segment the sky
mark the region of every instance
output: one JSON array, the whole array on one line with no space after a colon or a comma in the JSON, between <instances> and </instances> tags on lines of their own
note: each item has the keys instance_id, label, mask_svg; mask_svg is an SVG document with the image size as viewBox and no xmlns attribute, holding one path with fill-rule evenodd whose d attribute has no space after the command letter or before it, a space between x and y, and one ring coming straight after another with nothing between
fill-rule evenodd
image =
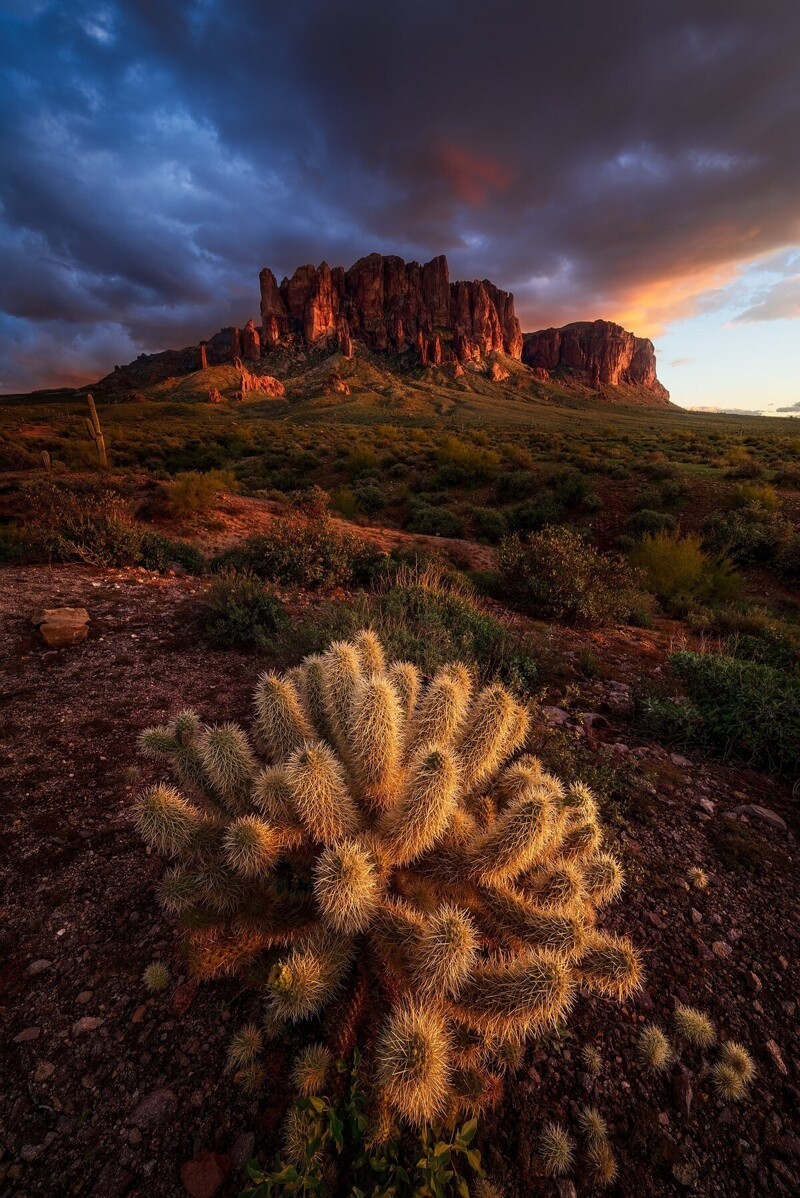
<instances>
[{"instance_id":1,"label":"sky","mask_svg":"<svg viewBox=\"0 0 800 1198\"><path fill-rule=\"evenodd\" d=\"M796 0L575 0L568 4L411 0L389 5L372 0L108 0L0 0L0 393L86 383L144 352L196 343L222 326L258 318L258 270L268 264L279 277L305 262L345 265L374 250L423 261L446 252L452 278L485 278L512 291L524 331L580 320L613 319L656 342L661 379L680 405L775 410L800 406L800 8Z\"/></svg>"}]
</instances>

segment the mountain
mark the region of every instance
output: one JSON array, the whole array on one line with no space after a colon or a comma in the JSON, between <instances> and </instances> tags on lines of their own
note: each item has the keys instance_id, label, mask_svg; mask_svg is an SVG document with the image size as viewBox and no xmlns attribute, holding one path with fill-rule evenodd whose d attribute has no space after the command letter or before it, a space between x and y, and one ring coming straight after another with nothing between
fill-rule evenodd
<instances>
[{"instance_id":1,"label":"mountain","mask_svg":"<svg viewBox=\"0 0 800 1198\"><path fill-rule=\"evenodd\" d=\"M228 327L195 346L138 357L134 362L116 369L93 387L102 397L141 395L173 378L196 374L197 398L231 399L234 391L262 390L276 396L284 395L282 381L309 371L309 395L316 386L320 359L350 360L364 354L378 372L408 377L416 371L432 391L443 383L461 379L465 387L480 374L487 384L503 387L503 398L540 398L599 399L648 406L669 406L669 394L657 379L653 344L608 321L579 323L522 335L512 293L501 290L488 279L450 282L447 258L441 255L424 264L373 253L348 268L304 265L279 283L269 267L260 271L261 326ZM238 383L227 381L221 397L207 370L224 365L236 366ZM445 372L428 376L433 367Z\"/></svg>"},{"instance_id":2,"label":"mountain","mask_svg":"<svg viewBox=\"0 0 800 1198\"><path fill-rule=\"evenodd\" d=\"M654 346L649 339L636 337L621 326L608 321L599 320L592 322L579 322L524 334L522 360L542 379L570 379L601 393L609 387L640 393L640 402L648 402L650 406L667 406L670 394L657 379Z\"/></svg>"}]
</instances>

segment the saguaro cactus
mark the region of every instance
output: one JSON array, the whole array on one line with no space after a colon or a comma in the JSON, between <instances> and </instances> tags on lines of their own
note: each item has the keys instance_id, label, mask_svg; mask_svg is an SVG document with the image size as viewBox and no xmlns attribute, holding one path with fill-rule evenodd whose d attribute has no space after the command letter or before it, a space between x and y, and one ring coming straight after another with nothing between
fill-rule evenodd
<instances>
[{"instance_id":1,"label":"saguaro cactus","mask_svg":"<svg viewBox=\"0 0 800 1198\"><path fill-rule=\"evenodd\" d=\"M107 466L107 456L104 436L101 427L94 400L92 395L88 393L87 400L90 416L85 419L85 423L89 436L93 443L97 452L101 465Z\"/></svg>"},{"instance_id":2,"label":"saguaro cactus","mask_svg":"<svg viewBox=\"0 0 800 1198\"><path fill-rule=\"evenodd\" d=\"M257 684L252 740L237 726L203 727L193 712L181 712L169 726L147 729L139 741L145 754L170 766L181 790L162 782L139 797L136 817L145 840L174 861L160 886L163 905L185 922L191 963L201 977L243 970L282 946L266 981L265 1029L272 1034L284 1024L321 1015L333 1001L329 1046L339 1055L357 1038L368 1060L379 1126L391 1126L390 1114L413 1124L478 1111L497 1098L504 1068L520 1058L524 1042L565 1021L578 990L621 1001L640 985L640 960L630 941L597 929L596 912L623 889L622 867L603 847L595 799L584 785L564 785L523 749L530 719L524 704L498 684L474 692L473 676L465 666L445 666L426 684L410 663L387 663L375 634L365 630L351 643L339 642L282 677L268 671ZM310 1094L330 1057L319 1047L299 1060L295 1074L302 1092Z\"/></svg>"}]
</instances>

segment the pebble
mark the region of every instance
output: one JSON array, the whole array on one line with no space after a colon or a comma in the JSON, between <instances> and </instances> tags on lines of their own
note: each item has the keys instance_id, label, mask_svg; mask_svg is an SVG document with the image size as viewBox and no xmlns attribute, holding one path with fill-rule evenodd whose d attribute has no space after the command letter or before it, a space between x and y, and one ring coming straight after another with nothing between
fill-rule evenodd
<instances>
[{"instance_id":1,"label":"pebble","mask_svg":"<svg viewBox=\"0 0 800 1198\"><path fill-rule=\"evenodd\" d=\"M14 1037L14 1043L26 1043L38 1039L41 1032L41 1028L37 1026L33 1026L23 1030Z\"/></svg>"},{"instance_id":2,"label":"pebble","mask_svg":"<svg viewBox=\"0 0 800 1198\"><path fill-rule=\"evenodd\" d=\"M775 1041L771 1039L766 1042L765 1047L770 1054L779 1072L784 1076L788 1075L788 1070L784 1062L779 1048Z\"/></svg>"},{"instance_id":3,"label":"pebble","mask_svg":"<svg viewBox=\"0 0 800 1198\"><path fill-rule=\"evenodd\" d=\"M73 1036L77 1036L86 1033L96 1031L105 1021L99 1017L91 1017L87 1016L80 1019L73 1024L71 1031Z\"/></svg>"},{"instance_id":4,"label":"pebble","mask_svg":"<svg viewBox=\"0 0 800 1198\"><path fill-rule=\"evenodd\" d=\"M174 1092L166 1088L162 1088L151 1092L140 1101L130 1117L129 1122L140 1129L152 1127L164 1122L169 1119L176 1113L178 1106L178 1099Z\"/></svg>"},{"instance_id":5,"label":"pebble","mask_svg":"<svg viewBox=\"0 0 800 1198\"><path fill-rule=\"evenodd\" d=\"M691 917L694 924L698 925L702 923L703 918L700 912L693 908L691 910Z\"/></svg>"},{"instance_id":6,"label":"pebble","mask_svg":"<svg viewBox=\"0 0 800 1198\"><path fill-rule=\"evenodd\" d=\"M77 1004L84 1005L91 1000L94 991L88 990L82 992L77 996L75 1000Z\"/></svg>"},{"instance_id":7,"label":"pebble","mask_svg":"<svg viewBox=\"0 0 800 1198\"><path fill-rule=\"evenodd\" d=\"M32 962L27 968L26 973L30 976L35 976L45 971L51 967L52 963L49 959L39 959Z\"/></svg>"},{"instance_id":8,"label":"pebble","mask_svg":"<svg viewBox=\"0 0 800 1198\"><path fill-rule=\"evenodd\" d=\"M718 958L725 959L731 956L733 952L732 946L725 941L717 941L712 944L712 951Z\"/></svg>"},{"instance_id":9,"label":"pebble","mask_svg":"<svg viewBox=\"0 0 800 1198\"><path fill-rule=\"evenodd\" d=\"M55 1071L55 1065L48 1061L42 1060L38 1062L32 1079L35 1083L40 1084L46 1081L52 1076Z\"/></svg>"},{"instance_id":10,"label":"pebble","mask_svg":"<svg viewBox=\"0 0 800 1198\"><path fill-rule=\"evenodd\" d=\"M758 804L743 804L733 809L733 814L744 815L756 819L774 829L780 831L787 831L787 825L784 819L774 811Z\"/></svg>"}]
</instances>

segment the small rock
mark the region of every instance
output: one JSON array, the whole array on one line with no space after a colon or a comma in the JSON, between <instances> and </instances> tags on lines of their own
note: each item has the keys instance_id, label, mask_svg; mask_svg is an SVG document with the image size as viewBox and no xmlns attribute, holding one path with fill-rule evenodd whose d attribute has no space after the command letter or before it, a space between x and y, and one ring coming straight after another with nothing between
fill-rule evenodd
<instances>
[{"instance_id":1,"label":"small rock","mask_svg":"<svg viewBox=\"0 0 800 1198\"><path fill-rule=\"evenodd\" d=\"M55 1065L49 1061L41 1060L38 1063L33 1076L34 1083L40 1084L46 1081L52 1076L55 1071Z\"/></svg>"},{"instance_id":2,"label":"small rock","mask_svg":"<svg viewBox=\"0 0 800 1198\"><path fill-rule=\"evenodd\" d=\"M41 1145L32 1145L26 1144L21 1147L19 1153L20 1158L26 1162L32 1162L36 1160L41 1153L43 1146Z\"/></svg>"},{"instance_id":3,"label":"small rock","mask_svg":"<svg viewBox=\"0 0 800 1198\"><path fill-rule=\"evenodd\" d=\"M694 924L698 925L702 923L702 914L695 909L691 907L691 917Z\"/></svg>"},{"instance_id":4,"label":"small rock","mask_svg":"<svg viewBox=\"0 0 800 1198\"><path fill-rule=\"evenodd\" d=\"M771 1039L766 1042L765 1047L770 1054L779 1072L784 1076L788 1075L788 1070L784 1062L779 1048L775 1041Z\"/></svg>"},{"instance_id":5,"label":"small rock","mask_svg":"<svg viewBox=\"0 0 800 1198\"><path fill-rule=\"evenodd\" d=\"M51 967L52 961L45 959L38 959L29 965L26 970L27 976L35 976L45 971Z\"/></svg>"},{"instance_id":6,"label":"small rock","mask_svg":"<svg viewBox=\"0 0 800 1198\"><path fill-rule=\"evenodd\" d=\"M779 831L787 831L787 826L785 820L775 812L770 809L757 804L744 804L733 809L733 814L744 815L756 819Z\"/></svg>"},{"instance_id":7,"label":"small rock","mask_svg":"<svg viewBox=\"0 0 800 1198\"><path fill-rule=\"evenodd\" d=\"M38 1039L41 1032L41 1028L37 1026L33 1026L23 1030L14 1037L14 1043L26 1043Z\"/></svg>"},{"instance_id":8,"label":"small rock","mask_svg":"<svg viewBox=\"0 0 800 1198\"><path fill-rule=\"evenodd\" d=\"M141 1143L142 1137L141 1131L135 1127L129 1130L127 1138L130 1145L135 1146Z\"/></svg>"},{"instance_id":9,"label":"small rock","mask_svg":"<svg viewBox=\"0 0 800 1198\"><path fill-rule=\"evenodd\" d=\"M76 1036L97 1030L105 1021L99 1017L91 1017L87 1016L80 1019L72 1025L72 1035Z\"/></svg>"},{"instance_id":10,"label":"small rock","mask_svg":"<svg viewBox=\"0 0 800 1198\"><path fill-rule=\"evenodd\" d=\"M570 1179L560 1178L556 1180L556 1185L559 1198L577 1198L577 1192L573 1182Z\"/></svg>"},{"instance_id":11,"label":"small rock","mask_svg":"<svg viewBox=\"0 0 800 1198\"><path fill-rule=\"evenodd\" d=\"M666 922L654 912L649 912L647 917L650 923L659 930L665 930L667 926Z\"/></svg>"},{"instance_id":12,"label":"small rock","mask_svg":"<svg viewBox=\"0 0 800 1198\"><path fill-rule=\"evenodd\" d=\"M147 1004L142 1004L136 1008L131 1017L131 1021L136 1024L142 1023L147 1010Z\"/></svg>"},{"instance_id":13,"label":"small rock","mask_svg":"<svg viewBox=\"0 0 800 1198\"><path fill-rule=\"evenodd\" d=\"M131 1124L140 1129L144 1129L155 1126L171 1118L177 1110L178 1100L174 1092L166 1088L162 1088L151 1092L142 1099L133 1112L129 1120Z\"/></svg>"},{"instance_id":14,"label":"small rock","mask_svg":"<svg viewBox=\"0 0 800 1198\"><path fill-rule=\"evenodd\" d=\"M712 944L712 951L718 958L725 959L731 956L733 952L732 946L725 941L717 941Z\"/></svg>"},{"instance_id":15,"label":"small rock","mask_svg":"<svg viewBox=\"0 0 800 1198\"><path fill-rule=\"evenodd\" d=\"M673 1175L680 1185L690 1189L696 1186L698 1178L698 1174L696 1169L691 1163L681 1163L673 1165L672 1170Z\"/></svg>"},{"instance_id":16,"label":"small rock","mask_svg":"<svg viewBox=\"0 0 800 1198\"><path fill-rule=\"evenodd\" d=\"M714 802L705 798L701 798L698 804L703 811L710 815L715 814L716 807Z\"/></svg>"},{"instance_id":17,"label":"small rock","mask_svg":"<svg viewBox=\"0 0 800 1198\"><path fill-rule=\"evenodd\" d=\"M545 706L541 708L541 713L548 725L562 725L570 722L570 715L561 708L550 706Z\"/></svg>"},{"instance_id":18,"label":"small rock","mask_svg":"<svg viewBox=\"0 0 800 1198\"><path fill-rule=\"evenodd\" d=\"M760 992L763 988L762 982L756 973L749 971L748 974L748 979L752 988L757 992Z\"/></svg>"},{"instance_id":19,"label":"small rock","mask_svg":"<svg viewBox=\"0 0 800 1198\"><path fill-rule=\"evenodd\" d=\"M197 980L191 980L177 987L172 996L171 1003L171 1009L174 1014L180 1017L186 1014L192 1004L197 993L199 984Z\"/></svg>"},{"instance_id":20,"label":"small rock","mask_svg":"<svg viewBox=\"0 0 800 1198\"><path fill-rule=\"evenodd\" d=\"M185 1190L194 1198L211 1198L223 1182L231 1166L231 1158L226 1154L220 1154L208 1149L204 1149L196 1155L194 1159L184 1164L181 1169L181 1177Z\"/></svg>"},{"instance_id":21,"label":"small rock","mask_svg":"<svg viewBox=\"0 0 800 1198\"><path fill-rule=\"evenodd\" d=\"M676 1105L681 1114L685 1116L689 1115L693 1098L693 1092L689 1072L683 1065L677 1064L674 1071L672 1081L673 1097Z\"/></svg>"},{"instance_id":22,"label":"small rock","mask_svg":"<svg viewBox=\"0 0 800 1198\"><path fill-rule=\"evenodd\" d=\"M93 995L93 991L87 990L80 993L76 998L76 1003L80 1005L84 1005L91 1000Z\"/></svg>"}]
</instances>

